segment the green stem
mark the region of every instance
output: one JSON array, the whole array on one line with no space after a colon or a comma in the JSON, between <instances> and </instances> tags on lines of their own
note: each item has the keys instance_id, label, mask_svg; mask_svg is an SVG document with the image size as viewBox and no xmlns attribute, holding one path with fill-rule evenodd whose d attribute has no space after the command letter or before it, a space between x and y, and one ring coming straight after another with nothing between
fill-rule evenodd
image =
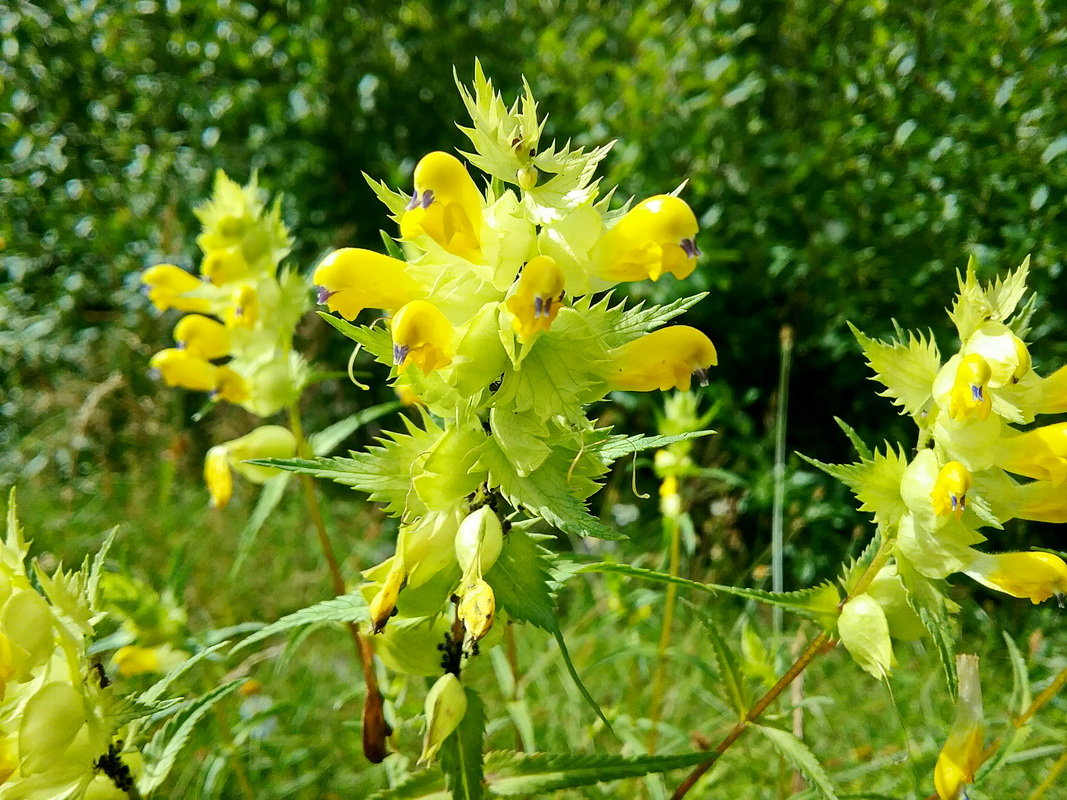
<instances>
[{"instance_id":1,"label":"green stem","mask_svg":"<svg viewBox=\"0 0 1067 800\"><path fill-rule=\"evenodd\" d=\"M655 669L652 684L652 696L650 712L650 728L647 741L647 749L650 754L655 752L658 736L658 724L660 717L664 682L666 671L666 656L670 643L676 602L677 584L668 583L664 603L661 633L658 645ZM677 516L672 514L664 516L664 523L670 538L670 550L668 571L671 577L677 577L680 564L680 526Z\"/></svg>"},{"instance_id":2,"label":"green stem","mask_svg":"<svg viewBox=\"0 0 1067 800\"><path fill-rule=\"evenodd\" d=\"M771 570L773 591L779 593L784 592L784 520L785 464L789 379L793 344L793 335L791 327L787 325L780 330L780 365L777 408L775 428L774 483L772 518L772 559ZM776 606L771 609L776 655L779 650L783 624L783 608Z\"/></svg>"}]
</instances>

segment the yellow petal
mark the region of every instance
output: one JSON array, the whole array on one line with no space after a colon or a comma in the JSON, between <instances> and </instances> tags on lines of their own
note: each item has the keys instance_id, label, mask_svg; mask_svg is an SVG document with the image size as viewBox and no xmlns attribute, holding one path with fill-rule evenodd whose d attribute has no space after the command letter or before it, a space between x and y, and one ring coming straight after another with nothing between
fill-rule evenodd
<instances>
[{"instance_id":1,"label":"yellow petal","mask_svg":"<svg viewBox=\"0 0 1067 800\"><path fill-rule=\"evenodd\" d=\"M135 675L156 672L160 670L160 661L155 649L132 645L117 649L113 657L117 669L120 674L127 677Z\"/></svg>"},{"instance_id":2,"label":"yellow petal","mask_svg":"<svg viewBox=\"0 0 1067 800\"><path fill-rule=\"evenodd\" d=\"M179 347L195 357L209 361L224 357L230 353L229 333L226 326L214 319L198 314L190 314L183 317L174 328L174 337Z\"/></svg>"},{"instance_id":3,"label":"yellow petal","mask_svg":"<svg viewBox=\"0 0 1067 800\"><path fill-rule=\"evenodd\" d=\"M964 787L973 782L975 773L982 762L983 742L983 709L978 667L978 657L973 655L958 655L957 660L957 671L959 678L959 690L956 719L935 765L934 780L940 800L957 800Z\"/></svg>"},{"instance_id":4,"label":"yellow petal","mask_svg":"<svg viewBox=\"0 0 1067 800\"><path fill-rule=\"evenodd\" d=\"M506 306L513 316L513 326L521 341L527 341L540 332L547 331L563 306L564 276L556 261L549 256L537 256L523 267L514 292L506 301Z\"/></svg>"},{"instance_id":5,"label":"yellow petal","mask_svg":"<svg viewBox=\"0 0 1067 800\"><path fill-rule=\"evenodd\" d=\"M201 265L201 274L213 284L217 286L233 282L247 277L252 273L239 245L230 247L213 249L206 252Z\"/></svg>"},{"instance_id":6,"label":"yellow petal","mask_svg":"<svg viewBox=\"0 0 1067 800\"><path fill-rule=\"evenodd\" d=\"M935 513L938 517L953 514L958 520L962 515L965 509L966 495L971 485L971 475L964 465L957 461L951 461L941 467L933 489L930 495Z\"/></svg>"},{"instance_id":7,"label":"yellow petal","mask_svg":"<svg viewBox=\"0 0 1067 800\"><path fill-rule=\"evenodd\" d=\"M483 199L474 182L461 162L453 156L443 152L433 152L424 157L415 168L414 177L415 189L407 210L401 218L401 236L405 239L413 239L423 234L427 235L445 250L473 262L481 262L480 240Z\"/></svg>"},{"instance_id":8,"label":"yellow petal","mask_svg":"<svg viewBox=\"0 0 1067 800\"><path fill-rule=\"evenodd\" d=\"M970 577L989 588L1017 597L1030 599L1033 604L1043 602L1055 594L1067 594L1067 566L1062 559L1051 553L1035 551L1014 553L990 554L976 553L975 558L962 570Z\"/></svg>"},{"instance_id":9,"label":"yellow petal","mask_svg":"<svg viewBox=\"0 0 1067 800\"><path fill-rule=\"evenodd\" d=\"M717 363L717 354L714 346L708 337L694 328L679 325L661 329L645 335L617 349L612 356L614 364L610 380L613 389L636 391L667 390L673 388L688 390L694 372L702 377L705 370Z\"/></svg>"},{"instance_id":10,"label":"yellow petal","mask_svg":"<svg viewBox=\"0 0 1067 800\"><path fill-rule=\"evenodd\" d=\"M226 326L231 327L241 327L249 329L254 328L259 318L259 299L257 290L253 285L245 283L239 285L234 289L230 305L226 313Z\"/></svg>"},{"instance_id":11,"label":"yellow petal","mask_svg":"<svg viewBox=\"0 0 1067 800\"><path fill-rule=\"evenodd\" d=\"M203 283L193 275L177 266L168 264L161 264L146 270L142 276L142 281L148 289L148 297L160 312L172 308L189 312L207 313L211 312L211 302L205 298L184 297L184 295L202 287Z\"/></svg>"},{"instance_id":12,"label":"yellow petal","mask_svg":"<svg viewBox=\"0 0 1067 800\"><path fill-rule=\"evenodd\" d=\"M1044 481L1050 481L1053 486L1060 486L1067 478L1067 423L1057 423L1052 425L1041 427L1016 436L1001 438L998 444L996 464L1008 472Z\"/></svg>"},{"instance_id":13,"label":"yellow petal","mask_svg":"<svg viewBox=\"0 0 1067 800\"><path fill-rule=\"evenodd\" d=\"M391 323L392 340L394 345L394 361L400 373L411 363L415 363L426 374L451 363L453 348L453 329L445 316L432 304L423 300L413 300L398 310Z\"/></svg>"},{"instance_id":14,"label":"yellow petal","mask_svg":"<svg viewBox=\"0 0 1067 800\"><path fill-rule=\"evenodd\" d=\"M468 647L483 638L492 627L495 615L495 595L490 585L483 579L477 578L463 588L460 602L457 611L459 618L463 623L466 632L465 641Z\"/></svg>"},{"instance_id":15,"label":"yellow petal","mask_svg":"<svg viewBox=\"0 0 1067 800\"><path fill-rule=\"evenodd\" d=\"M327 255L313 273L313 283L319 287L319 301L348 320L353 320L364 308L395 309L424 294L420 285L407 275L405 262L368 250L356 248L342 248Z\"/></svg>"},{"instance_id":16,"label":"yellow petal","mask_svg":"<svg viewBox=\"0 0 1067 800\"><path fill-rule=\"evenodd\" d=\"M158 373L168 385L198 391L210 392L215 391L219 368L207 361L185 350L170 348L157 353L150 359L150 367Z\"/></svg>"},{"instance_id":17,"label":"yellow petal","mask_svg":"<svg viewBox=\"0 0 1067 800\"><path fill-rule=\"evenodd\" d=\"M992 371L988 363L981 355L973 354L964 357L958 365L951 392L948 410L949 416L955 419L975 418L981 420L988 419L991 409L991 397L987 388L992 376Z\"/></svg>"},{"instance_id":18,"label":"yellow petal","mask_svg":"<svg viewBox=\"0 0 1067 800\"><path fill-rule=\"evenodd\" d=\"M696 218L689 206L681 199L670 195L657 195L643 201L624 215L620 221L605 234L598 248L597 275L611 281L656 280L668 272L683 280L694 270L699 252L695 243L698 227Z\"/></svg>"},{"instance_id":19,"label":"yellow petal","mask_svg":"<svg viewBox=\"0 0 1067 800\"><path fill-rule=\"evenodd\" d=\"M228 503L232 495L233 481L229 463L229 455L225 445L218 445L210 449L205 459L204 470L204 478L211 496L211 504L213 508L224 508Z\"/></svg>"},{"instance_id":20,"label":"yellow petal","mask_svg":"<svg viewBox=\"0 0 1067 800\"><path fill-rule=\"evenodd\" d=\"M234 404L240 404L246 401L250 395L250 390L247 382L243 376L228 366L222 366L217 368L215 384L212 391L214 397Z\"/></svg>"}]
</instances>

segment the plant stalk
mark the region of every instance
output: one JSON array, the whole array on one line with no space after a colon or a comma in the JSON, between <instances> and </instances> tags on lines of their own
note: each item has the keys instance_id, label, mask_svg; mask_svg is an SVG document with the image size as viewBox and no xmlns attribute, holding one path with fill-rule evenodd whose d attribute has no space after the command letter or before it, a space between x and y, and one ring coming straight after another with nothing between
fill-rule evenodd
<instances>
[{"instance_id":1,"label":"plant stalk","mask_svg":"<svg viewBox=\"0 0 1067 800\"><path fill-rule=\"evenodd\" d=\"M667 586L663 610L661 634L658 645L655 669L652 684L652 696L649 720L650 726L647 742L647 751L654 754L658 738L658 724L660 716L666 670L666 654L669 649L676 603L677 585L670 582ZM670 538L669 564L668 571L671 577L677 577L680 566L680 525L676 515L671 514L664 516L664 523Z\"/></svg>"},{"instance_id":2,"label":"plant stalk","mask_svg":"<svg viewBox=\"0 0 1067 800\"><path fill-rule=\"evenodd\" d=\"M772 562L771 566L772 590L778 594L784 591L784 511L786 439L789 379L793 344L793 335L791 327L787 325L780 330L780 365L775 432L775 448L773 473L774 485L772 515ZM783 625L783 609L775 605L772 609L772 621L776 656L779 651Z\"/></svg>"},{"instance_id":3,"label":"plant stalk","mask_svg":"<svg viewBox=\"0 0 1067 800\"><path fill-rule=\"evenodd\" d=\"M393 732L384 717L384 699L379 688L375 671L373 649L354 621L345 623L361 663L366 689L366 695L363 713L363 753L371 763L380 763L387 754L385 740ZM337 559L326 529L311 476L299 474L309 514L314 525L319 543L327 563L334 593L339 596L348 591ZM297 454L304 458L312 457L313 453L304 435L298 407L295 403L288 408L290 425L297 443Z\"/></svg>"}]
</instances>

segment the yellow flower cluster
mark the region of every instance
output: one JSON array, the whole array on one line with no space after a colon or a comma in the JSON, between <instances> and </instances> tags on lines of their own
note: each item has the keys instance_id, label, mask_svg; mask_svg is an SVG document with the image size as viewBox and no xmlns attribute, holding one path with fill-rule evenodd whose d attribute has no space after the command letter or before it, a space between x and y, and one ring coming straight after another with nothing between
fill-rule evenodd
<instances>
[{"instance_id":1,"label":"yellow flower cluster","mask_svg":"<svg viewBox=\"0 0 1067 800\"><path fill-rule=\"evenodd\" d=\"M296 325L307 306L307 294L298 274L277 271L281 260L288 252L291 240L281 218L278 202L268 209L254 180L243 188L219 172L211 200L196 210L204 228L197 241L204 253L199 278L177 266L165 263L148 269L142 277L152 304L161 311L173 308L187 313L174 328L175 347L155 353L150 364L168 385L210 393L212 398L237 404L260 416L269 416L298 398L305 378L306 366L292 350L291 340Z\"/></svg>"},{"instance_id":2,"label":"yellow flower cluster","mask_svg":"<svg viewBox=\"0 0 1067 800\"><path fill-rule=\"evenodd\" d=\"M140 765L140 753L114 739L123 715L122 698L115 697L102 670L86 656L86 637L92 633L95 614L85 574L58 571L50 577L38 570L36 575L44 594L34 589L24 563L28 549L16 520L12 494L6 541L0 544L0 797L24 800L52 800L90 796L98 800L126 798L119 785L133 780L130 767ZM100 769L105 762L110 770Z\"/></svg>"},{"instance_id":3,"label":"yellow flower cluster","mask_svg":"<svg viewBox=\"0 0 1067 800\"><path fill-rule=\"evenodd\" d=\"M989 588L1036 603L1067 592L1067 564L1057 555L1041 551L990 553L977 548L986 538L980 527L1000 528L1011 518L1067 523L1067 423L1056 423L1021 431L1015 425L1032 425L1038 416L1067 411L1067 366L1046 378L1033 371L1027 338L1030 303L1017 310L1025 294L1026 264L1007 278L985 286L979 283L970 265L951 313L962 345L943 365L935 344L919 336L887 344L856 333L872 366L892 399L914 418L920 430L918 453L909 461L900 453L877 454L858 465L829 469L848 483L875 517L890 548L891 558L869 590L846 603L837 626L843 642L860 664L878 677L887 673L892 663L891 638L915 638L924 631L907 596L940 597L937 583L954 573L963 573ZM943 599L942 606L952 611L952 604Z\"/></svg>"}]
</instances>

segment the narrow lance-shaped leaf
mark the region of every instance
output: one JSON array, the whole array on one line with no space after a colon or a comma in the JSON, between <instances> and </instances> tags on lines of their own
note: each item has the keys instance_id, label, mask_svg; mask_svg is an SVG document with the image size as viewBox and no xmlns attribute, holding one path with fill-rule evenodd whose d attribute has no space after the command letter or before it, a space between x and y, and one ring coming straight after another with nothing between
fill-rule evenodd
<instances>
[{"instance_id":1,"label":"narrow lance-shaped leaf","mask_svg":"<svg viewBox=\"0 0 1067 800\"><path fill-rule=\"evenodd\" d=\"M791 733L777 728L763 725L753 725L771 743L778 752L806 777L824 800L838 800L827 773L809 748L799 739Z\"/></svg>"}]
</instances>

